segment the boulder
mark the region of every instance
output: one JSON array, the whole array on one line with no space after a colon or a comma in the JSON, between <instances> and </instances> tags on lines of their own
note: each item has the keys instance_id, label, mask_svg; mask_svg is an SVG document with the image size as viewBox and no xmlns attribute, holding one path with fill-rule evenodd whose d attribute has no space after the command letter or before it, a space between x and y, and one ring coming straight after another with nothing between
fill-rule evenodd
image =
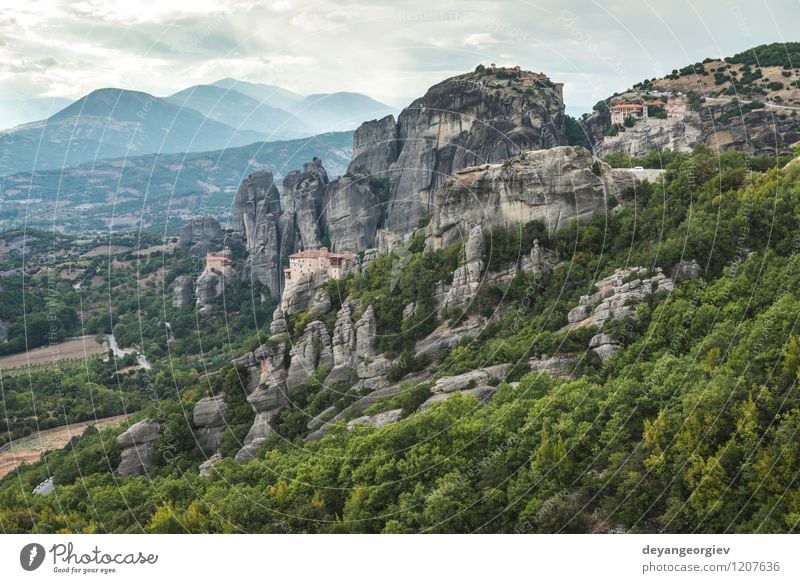
<instances>
[{"instance_id":1,"label":"boulder","mask_svg":"<svg viewBox=\"0 0 800 583\"><path fill-rule=\"evenodd\" d=\"M497 390L497 387L486 385L481 385L468 389L462 390L457 392L443 393L436 393L420 405L419 410L423 411L436 404L444 401L456 394L460 394L474 397L481 403L485 403L489 401Z\"/></svg>"},{"instance_id":2,"label":"boulder","mask_svg":"<svg viewBox=\"0 0 800 583\"><path fill-rule=\"evenodd\" d=\"M221 444L226 427L226 416L228 408L223 395L202 398L195 406L193 410L193 422L196 428L195 435L203 451L210 453L217 451Z\"/></svg>"},{"instance_id":3,"label":"boulder","mask_svg":"<svg viewBox=\"0 0 800 583\"><path fill-rule=\"evenodd\" d=\"M432 389L432 393L450 393L461 390L473 388L477 385L485 385L492 380L505 380L510 366L506 364L502 364L474 370L469 372L454 376L439 378Z\"/></svg>"},{"instance_id":4,"label":"boulder","mask_svg":"<svg viewBox=\"0 0 800 583\"><path fill-rule=\"evenodd\" d=\"M158 422L146 419L131 426L116 438L117 444L122 448L120 464L115 471L115 475L122 477L128 477L144 475L149 475L155 456L155 443L160 434L161 426Z\"/></svg>"},{"instance_id":5,"label":"boulder","mask_svg":"<svg viewBox=\"0 0 800 583\"><path fill-rule=\"evenodd\" d=\"M402 409L396 409L369 416L364 416L351 420L348 424L348 428L351 429L358 425L367 425L378 428L383 427L388 424L398 422L402 415Z\"/></svg>"},{"instance_id":6,"label":"boulder","mask_svg":"<svg viewBox=\"0 0 800 583\"><path fill-rule=\"evenodd\" d=\"M621 345L615 338L607 334L602 333L594 336L590 339L589 345L589 349L593 351L602 361L614 355Z\"/></svg>"}]
</instances>

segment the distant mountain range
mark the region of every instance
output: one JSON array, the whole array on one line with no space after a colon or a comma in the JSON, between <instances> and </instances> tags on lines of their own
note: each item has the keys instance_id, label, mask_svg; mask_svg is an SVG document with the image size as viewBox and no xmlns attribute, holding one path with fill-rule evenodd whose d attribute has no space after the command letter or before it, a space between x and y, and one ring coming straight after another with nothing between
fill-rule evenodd
<instances>
[{"instance_id":1,"label":"distant mountain range","mask_svg":"<svg viewBox=\"0 0 800 583\"><path fill-rule=\"evenodd\" d=\"M45 119L25 124L0 132L7 148L0 160L0 176L33 170L42 171L70 167L99 160L158 153L205 152L269 141L292 139L328 132L354 129L364 121L382 117L397 110L362 94L342 92L304 96L275 86L223 79L211 84L193 86L166 97L157 97L143 92L114 88L97 89Z\"/></svg>"}]
</instances>

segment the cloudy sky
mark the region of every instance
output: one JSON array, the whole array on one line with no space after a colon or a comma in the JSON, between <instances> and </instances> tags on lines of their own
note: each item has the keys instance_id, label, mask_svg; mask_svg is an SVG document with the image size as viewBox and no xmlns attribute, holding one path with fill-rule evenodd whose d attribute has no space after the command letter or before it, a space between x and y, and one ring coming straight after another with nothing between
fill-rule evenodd
<instances>
[{"instance_id":1,"label":"cloudy sky","mask_svg":"<svg viewBox=\"0 0 800 583\"><path fill-rule=\"evenodd\" d=\"M565 83L565 99L573 113L635 82L711 56L730 55L761 43L800 40L797 28L800 0L606 0L602 1L554 0L360 0L181 0L0 0L0 128L36 118L52 103L55 107L99 87L125 87L164 96L187 86L228 77L280 85L298 92L360 91L392 105L402 106L439 80L474 68L477 63L517 64Z\"/></svg>"}]
</instances>

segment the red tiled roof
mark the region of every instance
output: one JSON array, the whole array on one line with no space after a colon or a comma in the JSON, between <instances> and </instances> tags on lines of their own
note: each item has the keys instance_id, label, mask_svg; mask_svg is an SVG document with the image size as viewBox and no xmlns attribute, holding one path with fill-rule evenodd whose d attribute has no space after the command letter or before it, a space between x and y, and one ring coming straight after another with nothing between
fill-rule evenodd
<instances>
[{"instance_id":1,"label":"red tiled roof","mask_svg":"<svg viewBox=\"0 0 800 583\"><path fill-rule=\"evenodd\" d=\"M618 104L620 105L615 105L610 108L613 110L636 109L642 109L644 106L640 104Z\"/></svg>"}]
</instances>

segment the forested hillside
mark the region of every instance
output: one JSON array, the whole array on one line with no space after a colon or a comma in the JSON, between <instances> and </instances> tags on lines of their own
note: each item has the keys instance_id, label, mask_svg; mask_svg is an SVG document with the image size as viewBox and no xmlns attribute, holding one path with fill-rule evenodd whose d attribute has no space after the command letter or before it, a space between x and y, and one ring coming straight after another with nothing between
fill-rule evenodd
<instances>
[{"instance_id":1,"label":"forested hillside","mask_svg":"<svg viewBox=\"0 0 800 583\"><path fill-rule=\"evenodd\" d=\"M230 412L221 451L227 456L235 450L253 420L242 371L228 365L205 377L187 373L172 387L162 367L157 402L143 403L136 418L159 415L167 427L158 438L152 475L123 479L111 474L120 454L115 439L122 429L90 430L82 439L0 480L0 529L9 532L793 532L800 522L798 374L800 370L800 230L800 163L772 167L741 152L715 153L701 147L691 153L670 155L664 181L628 190L617 205L583 225L575 223L550 235L539 223L495 228L485 233L485 262L489 269L530 252L535 240L561 259L546 276L520 271L508 286L485 286L467 311L437 314L426 308L436 283L450 278L463 252L460 242L434 253L425 251L424 239L412 238L403 248L374 260L365 272L327 284L333 303L358 299L374 308L382 351L394 358L401 390L389 401L375 403L369 414L402 408L402 420L379 428L338 422L318 441L304 439L306 421L334 403L345 410L353 398L321 383L328 371L318 369L275 420L276 430L256 459L242 464L226 456L202 477L196 465L207 458L193 433L192 406L206 394L222 395ZM674 291L658 291L636 305L632 316L602 327L621 348L604 360L585 347L597 328L569 326L568 314L597 281L621 268L636 266L653 273L659 267L674 277ZM420 412L417 408L436 379L503 362L511 368L488 404L459 393ZM428 361L415 361L410 346L442 324L454 325L475 315L489 318L481 333ZM557 378L529 369L529 358L560 353L575 355L573 374ZM50 496L31 495L32 488L52 474L58 486ZM674 270L681 261L697 261L698 277L681 279ZM236 310L222 310L240 318L255 309L240 292ZM417 320L402 317L409 301L421 306ZM308 314L287 321L289 335L296 334ZM418 369L430 374L420 383L413 379Z\"/></svg>"}]
</instances>

